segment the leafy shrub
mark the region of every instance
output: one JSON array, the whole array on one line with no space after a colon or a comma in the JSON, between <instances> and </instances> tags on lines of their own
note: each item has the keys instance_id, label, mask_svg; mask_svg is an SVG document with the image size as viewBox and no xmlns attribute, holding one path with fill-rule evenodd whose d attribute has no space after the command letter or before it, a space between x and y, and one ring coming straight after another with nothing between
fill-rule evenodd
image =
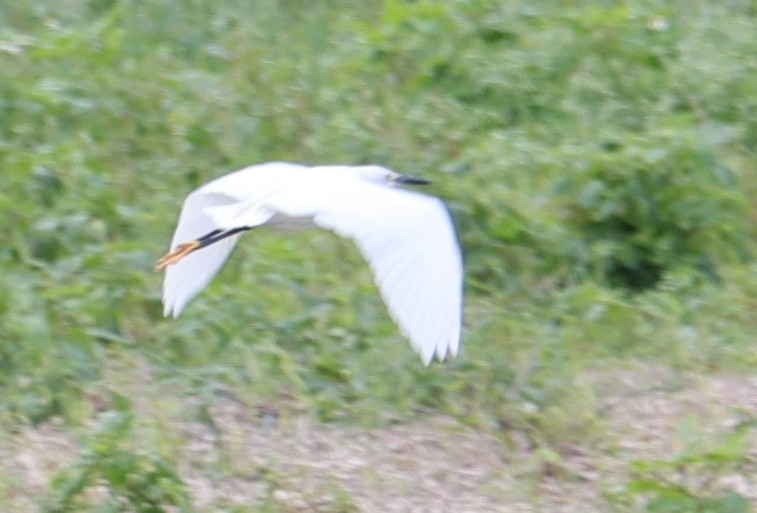
<instances>
[{"instance_id":1,"label":"leafy shrub","mask_svg":"<svg viewBox=\"0 0 757 513\"><path fill-rule=\"evenodd\" d=\"M722 259L745 254L747 246L745 234L746 204L739 181L733 172L696 139L686 139L673 134L653 132L643 137L626 136L632 141L620 140L604 142L603 151L590 153L556 185L565 213L564 222L574 230L573 235L582 243L574 256L577 266L613 285L641 290L656 285L664 273L681 268L694 269L713 279L717 278L717 264Z\"/></svg>"},{"instance_id":2,"label":"leafy shrub","mask_svg":"<svg viewBox=\"0 0 757 513\"><path fill-rule=\"evenodd\" d=\"M686 513L691 512L714 513L748 513L752 510L749 499L730 488L721 486L718 476L733 474L753 475L754 461L749 456L749 447L753 441L754 419L743 421L732 431L723 435L714 443L704 443L698 439L689 441L685 449L670 459L633 461L630 466L633 477L625 486L623 491L613 497L621 504L625 501L636 502L643 497L645 511L649 513Z\"/></svg>"},{"instance_id":3,"label":"leafy shrub","mask_svg":"<svg viewBox=\"0 0 757 513\"><path fill-rule=\"evenodd\" d=\"M41 511L49 513L100 511L131 513L166 513L170 511L179 511L186 513L192 511L184 485L171 464L153 452L137 452L129 447L128 440L133 428L134 415L126 411L110 411L100 415L96 426L78 460L57 474L52 482L50 494L44 499Z\"/></svg>"}]
</instances>

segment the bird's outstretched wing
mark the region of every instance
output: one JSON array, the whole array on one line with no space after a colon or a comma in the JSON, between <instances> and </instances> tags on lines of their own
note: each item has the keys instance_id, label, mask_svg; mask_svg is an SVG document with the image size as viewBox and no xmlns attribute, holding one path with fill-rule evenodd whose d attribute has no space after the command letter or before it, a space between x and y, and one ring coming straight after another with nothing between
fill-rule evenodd
<instances>
[{"instance_id":1,"label":"bird's outstretched wing","mask_svg":"<svg viewBox=\"0 0 757 513\"><path fill-rule=\"evenodd\" d=\"M307 168L299 164L283 162L270 162L245 168L218 178L204 185L190 194L184 202L177 227L173 236L170 249L174 249L177 245L197 239L217 229L228 229L245 226L252 227L265 223L275 212L264 209L248 208L289 183ZM206 286L218 272L236 245L240 235L232 235L202 249L191 253L167 267L163 287L164 315L178 316L189 301ZM232 224L240 212L245 213L239 224Z\"/></svg>"},{"instance_id":2,"label":"bird's outstretched wing","mask_svg":"<svg viewBox=\"0 0 757 513\"><path fill-rule=\"evenodd\" d=\"M372 269L376 283L391 315L427 365L435 354L441 360L448 354L455 356L459 346L461 327L463 273L462 258L451 219L445 206L437 198L403 190L358 182L353 182L338 195L330 194L313 220L316 225L332 230L355 241Z\"/></svg>"},{"instance_id":3,"label":"bird's outstretched wing","mask_svg":"<svg viewBox=\"0 0 757 513\"><path fill-rule=\"evenodd\" d=\"M188 302L208 284L220 269L237 243L240 235L233 235L207 247L189 254L174 264L167 266L163 286L164 315L178 316ZM178 244L194 240L218 228L217 224L207 213L207 209L232 204L238 200L230 196L218 193L210 193L199 189L187 197L183 205L178 224L171 242L171 248L175 248Z\"/></svg>"}]
</instances>

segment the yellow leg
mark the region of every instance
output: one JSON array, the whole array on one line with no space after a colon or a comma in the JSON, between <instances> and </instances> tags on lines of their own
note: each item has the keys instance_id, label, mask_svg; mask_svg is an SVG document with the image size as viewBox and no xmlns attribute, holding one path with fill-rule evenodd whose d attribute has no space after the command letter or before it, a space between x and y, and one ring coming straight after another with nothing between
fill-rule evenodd
<instances>
[{"instance_id":1,"label":"yellow leg","mask_svg":"<svg viewBox=\"0 0 757 513\"><path fill-rule=\"evenodd\" d=\"M188 242L180 244L172 251L169 252L158 260L155 265L155 270L160 270L164 269L168 266L177 262L201 246L200 240L193 240Z\"/></svg>"}]
</instances>

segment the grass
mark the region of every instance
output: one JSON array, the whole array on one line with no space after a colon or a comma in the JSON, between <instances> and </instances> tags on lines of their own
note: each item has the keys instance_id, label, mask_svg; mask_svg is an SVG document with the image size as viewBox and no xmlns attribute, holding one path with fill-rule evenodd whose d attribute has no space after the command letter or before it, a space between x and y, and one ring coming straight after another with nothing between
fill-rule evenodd
<instances>
[{"instance_id":1,"label":"grass","mask_svg":"<svg viewBox=\"0 0 757 513\"><path fill-rule=\"evenodd\" d=\"M568 446L589 451L594 464L614 453L621 483L604 483L594 508L647 511L747 511L755 497L720 478L750 474L755 449L736 444L731 452L640 455L641 465L623 451L602 408L628 390L601 377L651 367L672 373L670 397L700 381L734 375L747 383L757 364L755 234L757 179L757 6L753 1L491 2L476 0L355 2L350 0L177 2L102 0L87 3L53 2L0 3L0 177L0 225L6 242L0 249L0 415L7 461L24 452L23 437L51 429L75 448L50 462L39 486L0 476L0 499L20 510L38 505L51 511L193 511L355 511L364 497L343 479L326 480L295 500L277 484L309 481L310 473L276 466L246 469L222 443L251 418L219 423L217 409L230 403L274 425L305 417L317 429L344 429L347 435L446 416L512 450L525 435L529 468L510 492L489 493L508 505L533 486L536 505L552 496L537 485L554 474L571 483ZM168 242L184 194L205 181L253 162L280 159L314 163L378 163L435 181L429 192L445 198L458 226L466 260L466 328L461 357L424 368L386 315L364 263L352 244L327 233L257 233L246 238L214 283L176 321L161 318L160 277L151 267ZM191 475L198 467L222 488L237 478L268 486L269 494L246 505L225 497L200 506ZM731 410L718 412L725 424L708 435L708 445L753 435L754 405L741 412L746 428L728 428ZM208 429L215 441L214 463L195 462L189 449L197 429ZM679 466L694 465L709 485L674 480ZM102 454L94 448L114 417L122 422Z\"/></svg>"}]
</instances>

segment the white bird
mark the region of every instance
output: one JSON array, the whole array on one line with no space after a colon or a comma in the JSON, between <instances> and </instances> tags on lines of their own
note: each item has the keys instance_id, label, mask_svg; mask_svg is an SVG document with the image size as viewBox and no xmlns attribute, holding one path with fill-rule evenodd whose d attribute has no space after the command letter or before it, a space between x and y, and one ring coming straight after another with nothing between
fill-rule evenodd
<instances>
[{"instance_id":1,"label":"white bird","mask_svg":"<svg viewBox=\"0 0 757 513\"><path fill-rule=\"evenodd\" d=\"M156 269L166 269L163 290L164 315L178 316L188 302L208 284L224 263L243 232L264 225L284 227L322 227L354 240L372 269L375 281L391 316L427 366L434 354L440 359L457 354L461 335L463 280L462 257L450 216L443 203L437 198L398 188L402 184L428 184L425 180L404 176L381 166L307 166L282 162L272 162L248 167L216 179L193 191L184 202L169 252L156 263Z\"/></svg>"}]
</instances>

